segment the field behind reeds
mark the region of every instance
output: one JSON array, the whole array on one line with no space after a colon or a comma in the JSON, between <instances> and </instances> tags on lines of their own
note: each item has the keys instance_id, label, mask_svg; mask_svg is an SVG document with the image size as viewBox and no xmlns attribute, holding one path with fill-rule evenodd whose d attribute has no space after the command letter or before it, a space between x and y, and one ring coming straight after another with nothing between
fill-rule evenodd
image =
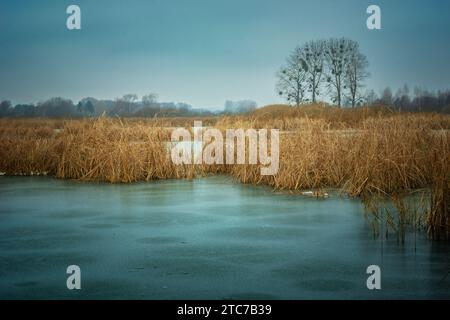
<instances>
[{"instance_id":1,"label":"field behind reeds","mask_svg":"<svg viewBox=\"0 0 450 320\"><path fill-rule=\"evenodd\" d=\"M430 199L425 222L431 234L450 226L449 202L450 186L450 116L445 115L418 113L413 114L397 113L385 108L360 108L352 110L315 106L296 108L281 106L268 106L248 115L201 119L205 125L214 126L223 130L227 128L281 129L279 172L274 176L261 176L259 165L173 165L167 145L173 126L192 127L194 118L166 119L130 119L106 118L73 120L31 119L0 119L0 171L10 175L28 175L45 174L64 179L72 179L126 183L159 179L192 178L199 174L204 175L220 173L230 174L245 183L270 185L274 189L295 191L315 189L337 189L346 194L366 199L373 195L398 199L403 195L418 189L428 189Z\"/></svg>"}]
</instances>

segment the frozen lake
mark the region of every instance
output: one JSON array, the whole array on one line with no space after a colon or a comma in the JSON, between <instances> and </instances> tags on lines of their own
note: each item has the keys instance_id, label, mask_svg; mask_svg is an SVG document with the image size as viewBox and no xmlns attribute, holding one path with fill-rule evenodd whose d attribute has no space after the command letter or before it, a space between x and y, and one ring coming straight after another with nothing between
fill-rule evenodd
<instances>
[{"instance_id":1,"label":"frozen lake","mask_svg":"<svg viewBox=\"0 0 450 320\"><path fill-rule=\"evenodd\" d=\"M242 185L227 177L210 177L191 181L175 180L119 185L74 182L42 177L0 177L0 299L41 299L292 299L357 299L450 298L450 243L426 240L426 234L407 234L405 244L399 244L394 236L388 239L375 238L359 201L332 196L324 200L273 192L269 188ZM69 291L66 286L66 267L73 264L81 266L81 290ZM374 264L380 266L382 289L371 291L366 288L366 267Z\"/></svg>"}]
</instances>

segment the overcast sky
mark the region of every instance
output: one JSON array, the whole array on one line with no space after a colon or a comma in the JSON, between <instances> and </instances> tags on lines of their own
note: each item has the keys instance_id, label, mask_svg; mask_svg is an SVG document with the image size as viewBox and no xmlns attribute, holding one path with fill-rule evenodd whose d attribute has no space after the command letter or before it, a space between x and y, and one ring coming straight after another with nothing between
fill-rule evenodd
<instances>
[{"instance_id":1,"label":"overcast sky","mask_svg":"<svg viewBox=\"0 0 450 320\"><path fill-rule=\"evenodd\" d=\"M342 0L144 0L87 0L83 1L25 0L0 0L0 99L8 99L15 103L37 102L53 96L63 96L76 101L87 96L112 99L127 93L136 93L140 96L150 92L158 93L160 101L175 101L189 103L197 107L222 108L225 100L253 99L260 105L281 102L274 89L276 81L275 73L295 46L308 40L344 36L359 42L363 53L369 57L371 77L367 84L378 92L385 86L400 87L406 82L411 86L420 85L429 89L450 88L450 1L436 0L392 0L388 1ZM73 31L66 30L66 7L71 4L80 5L82 14L82 29ZM369 4L378 4L382 11L382 30L369 31L366 26L366 9Z\"/></svg>"}]
</instances>

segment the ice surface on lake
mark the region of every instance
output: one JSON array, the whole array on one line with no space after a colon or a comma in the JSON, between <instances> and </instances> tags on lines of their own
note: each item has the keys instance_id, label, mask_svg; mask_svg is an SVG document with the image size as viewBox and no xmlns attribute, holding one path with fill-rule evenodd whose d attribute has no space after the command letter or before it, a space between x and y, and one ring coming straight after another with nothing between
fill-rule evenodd
<instances>
[{"instance_id":1,"label":"ice surface on lake","mask_svg":"<svg viewBox=\"0 0 450 320\"><path fill-rule=\"evenodd\" d=\"M445 277L449 270L449 242L429 242L424 234L407 233L405 246L398 244L395 236L385 240L373 238L371 228L359 201L339 198L333 195L324 201L309 197L279 193L275 194L268 188L237 184L227 177L216 177L194 180L172 180L122 185L74 182L42 177L0 177L0 298L78 298L219 299L226 298L279 299L446 298L450 297L450 277ZM82 291L66 290L66 267L73 264L80 265L82 276ZM366 287L366 267L373 264L381 266L382 291L369 291Z\"/></svg>"}]
</instances>

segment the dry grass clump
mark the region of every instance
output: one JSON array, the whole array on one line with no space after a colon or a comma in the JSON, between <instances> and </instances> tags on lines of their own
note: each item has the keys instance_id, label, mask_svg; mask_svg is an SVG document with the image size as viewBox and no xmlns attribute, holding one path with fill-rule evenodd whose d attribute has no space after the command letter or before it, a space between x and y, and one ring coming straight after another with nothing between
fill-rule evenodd
<instances>
[{"instance_id":1,"label":"dry grass clump","mask_svg":"<svg viewBox=\"0 0 450 320\"><path fill-rule=\"evenodd\" d=\"M430 207L426 216L427 219L426 224L428 227L428 232L435 238L443 235L448 238L450 238L450 157L449 152L450 146L448 136L446 140L445 137L441 137L443 146L447 147L447 152L443 154L435 149L433 153L433 162L431 175L432 179L431 190L431 196Z\"/></svg>"},{"instance_id":2,"label":"dry grass clump","mask_svg":"<svg viewBox=\"0 0 450 320\"><path fill-rule=\"evenodd\" d=\"M0 171L10 175L38 175L55 174L59 156L55 153L58 147L58 142L54 139L60 129L56 129L63 126L61 120L45 119L0 119Z\"/></svg>"},{"instance_id":3,"label":"dry grass clump","mask_svg":"<svg viewBox=\"0 0 450 320\"><path fill-rule=\"evenodd\" d=\"M120 121L102 118L91 122L86 126L81 126L77 123L68 123L61 137L63 141L63 149L57 171L56 177L85 180L98 180L112 182L122 182L126 183L145 180L145 181L159 179L193 177L193 168L186 168L173 165L169 155L166 150L167 132L161 128L138 125L127 127Z\"/></svg>"},{"instance_id":4,"label":"dry grass clump","mask_svg":"<svg viewBox=\"0 0 450 320\"><path fill-rule=\"evenodd\" d=\"M448 131L436 131L429 129L426 122L417 121L413 116L402 118L395 117L374 120L370 119L363 123L364 129L356 130L351 129L338 131L330 129L330 125L324 120L307 120L301 129L282 135L280 145L280 168L277 175L266 180L258 176L259 168L254 166L242 166L234 169L233 173L244 182L254 183L264 180L275 188L293 190L315 188L339 188L353 196L376 193L387 194L428 186L433 182L433 174L439 176L443 174L442 170L435 172L436 161L433 155L439 152L441 160L450 157L449 142L450 136Z\"/></svg>"},{"instance_id":5,"label":"dry grass clump","mask_svg":"<svg viewBox=\"0 0 450 320\"><path fill-rule=\"evenodd\" d=\"M64 127L61 131L45 128L33 128L29 127L17 128L13 125L2 129L2 139L0 143L0 171L10 175L26 175L47 174L54 175L59 178L95 181L120 182L127 183L136 181L172 178L192 178L195 173L193 166L175 166L172 162L168 153L166 143L170 137L170 132L163 128L146 126L135 124L129 125L118 119L101 118L91 120L76 120L66 121Z\"/></svg>"},{"instance_id":6,"label":"dry grass clump","mask_svg":"<svg viewBox=\"0 0 450 320\"><path fill-rule=\"evenodd\" d=\"M0 171L10 175L40 175L55 174L58 162L58 156L55 152L58 146L54 139L43 138L31 139L25 139L3 138L1 142L0 155Z\"/></svg>"}]
</instances>

